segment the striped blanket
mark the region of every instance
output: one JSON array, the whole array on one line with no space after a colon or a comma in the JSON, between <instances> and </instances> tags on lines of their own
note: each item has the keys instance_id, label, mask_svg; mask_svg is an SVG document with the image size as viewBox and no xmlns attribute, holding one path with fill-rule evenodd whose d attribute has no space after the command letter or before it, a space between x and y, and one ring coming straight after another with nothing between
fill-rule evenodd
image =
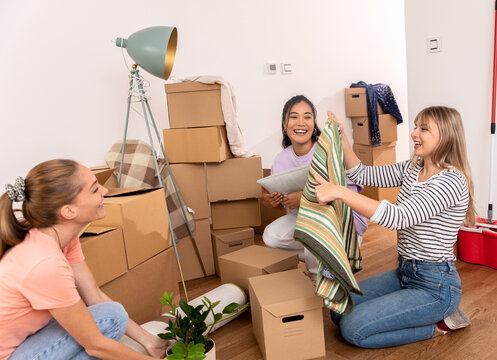
<instances>
[{"instance_id":1,"label":"striped blanket","mask_svg":"<svg viewBox=\"0 0 497 360\"><path fill-rule=\"evenodd\" d=\"M295 231L295 239L301 242L318 260L318 271L316 283L316 294L324 298L325 305L335 312L342 314L350 313L353 308L351 291L362 295L353 274L361 269L361 256L352 211L343 201L336 200L325 206L318 204L314 190L316 185L315 174L332 183L347 186L346 174L343 164L343 157L341 140L339 135L338 126L328 121L318 140L301 200ZM326 275L322 275L323 269Z\"/></svg>"},{"instance_id":2,"label":"striped blanket","mask_svg":"<svg viewBox=\"0 0 497 360\"><path fill-rule=\"evenodd\" d=\"M126 140L121 187L125 188L152 187L158 187L159 183L152 152L151 146L146 142L139 140ZM167 208L176 241L190 235L185 217L186 214L191 231L195 231L195 223L192 215L189 213L188 208L180 194L175 188L164 159L158 159L159 168L165 192ZM122 139L113 144L109 151L105 155L105 161L110 168L116 168L115 173L118 178L121 159Z\"/></svg>"}]
</instances>

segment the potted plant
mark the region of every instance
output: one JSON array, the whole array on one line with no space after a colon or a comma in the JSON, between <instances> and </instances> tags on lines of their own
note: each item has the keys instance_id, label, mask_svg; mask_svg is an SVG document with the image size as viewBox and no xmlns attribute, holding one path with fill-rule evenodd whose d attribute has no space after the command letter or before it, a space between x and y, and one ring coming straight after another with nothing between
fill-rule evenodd
<instances>
[{"instance_id":1,"label":"potted plant","mask_svg":"<svg viewBox=\"0 0 497 360\"><path fill-rule=\"evenodd\" d=\"M236 312L239 306L237 303L232 303L226 306L221 313L215 313L214 309L221 301L211 302L205 295L202 299L202 304L197 306L190 305L181 298L179 302L179 306L182 311L182 314L173 303L173 293L164 292L164 296L160 298L161 303L167 306L171 309L167 314L172 315L165 332L157 335L163 339L175 341L171 349L168 349L167 360L198 360L205 359L209 351L214 353L213 359L215 359L215 353L214 343L208 336L215 324L222 319L223 314L230 314ZM213 321L209 328L206 323L206 317L212 312Z\"/></svg>"}]
</instances>

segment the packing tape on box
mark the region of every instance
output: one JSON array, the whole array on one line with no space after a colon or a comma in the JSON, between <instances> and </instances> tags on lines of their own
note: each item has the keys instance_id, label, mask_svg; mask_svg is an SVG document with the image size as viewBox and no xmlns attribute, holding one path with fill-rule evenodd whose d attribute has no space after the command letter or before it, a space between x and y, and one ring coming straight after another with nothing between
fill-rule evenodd
<instances>
[{"instance_id":1,"label":"packing tape on box","mask_svg":"<svg viewBox=\"0 0 497 360\"><path fill-rule=\"evenodd\" d=\"M202 304L202 300L205 295L211 302L221 301L214 309L216 313L221 312L228 305L234 302L240 305L237 312L230 314L223 314L222 319L213 326L211 332L213 332L231 321L243 313L249 306L248 297L242 289L236 285L231 283L226 283L190 301L188 304L194 306L194 307ZM161 316L164 317L164 321L150 321L141 325L142 328L155 335L166 332L167 322L171 315L166 313ZM139 344L125 335L120 341L122 343L136 351L143 354L147 354L146 350ZM213 316L211 312L206 319L207 329L208 332L213 322ZM177 312L184 316L183 311L178 308Z\"/></svg>"}]
</instances>

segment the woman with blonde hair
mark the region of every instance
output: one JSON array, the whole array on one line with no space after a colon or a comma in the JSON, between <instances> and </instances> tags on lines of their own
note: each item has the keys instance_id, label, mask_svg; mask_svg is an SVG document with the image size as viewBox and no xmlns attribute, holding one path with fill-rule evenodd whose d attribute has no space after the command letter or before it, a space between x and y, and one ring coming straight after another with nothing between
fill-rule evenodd
<instances>
[{"instance_id":1,"label":"woman with blonde hair","mask_svg":"<svg viewBox=\"0 0 497 360\"><path fill-rule=\"evenodd\" d=\"M5 193L0 197L0 359L86 359L90 358L109 359L148 359L164 357L168 342L147 332L130 319L123 307L106 296L99 288L84 259L78 235L88 223L106 216L102 201L107 190L99 184L90 170L72 160L57 159L44 162L34 167L23 180L20 176L13 185L7 185ZM124 333L143 345L151 356L140 354L118 342ZM23 203L19 210L14 203Z\"/></svg>"},{"instance_id":2,"label":"woman with blonde hair","mask_svg":"<svg viewBox=\"0 0 497 360\"><path fill-rule=\"evenodd\" d=\"M453 249L461 223L471 227L475 222L475 211L471 173L467 158L464 131L460 114L454 109L441 106L425 108L416 116L411 136L414 143L412 159L387 166L364 166L353 152L340 121L330 112L330 120L336 122L340 128L343 146L344 162L348 177L358 184L380 187L401 187L396 204L368 198L339 185L335 185L318 178L315 192L319 203L326 204L336 199L341 200L374 223L399 231L398 251L399 264L397 269L371 277L358 284L364 296L353 294L354 310L348 315L331 314L333 320L340 328L342 334L347 341L357 346L368 348L390 347L432 338L469 325L469 318L458 308L461 296L461 282L454 263L456 259Z\"/></svg>"}]
</instances>

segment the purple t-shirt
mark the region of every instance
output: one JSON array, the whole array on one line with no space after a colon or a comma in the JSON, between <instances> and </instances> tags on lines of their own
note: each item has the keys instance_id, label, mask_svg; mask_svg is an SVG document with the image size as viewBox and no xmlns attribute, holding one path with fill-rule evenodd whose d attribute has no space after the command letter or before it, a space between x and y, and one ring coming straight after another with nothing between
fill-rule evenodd
<instances>
[{"instance_id":1,"label":"purple t-shirt","mask_svg":"<svg viewBox=\"0 0 497 360\"><path fill-rule=\"evenodd\" d=\"M316 141L309 152L302 156L296 155L293 149L293 145L289 146L276 155L271 168L271 174L275 174L283 171L297 167L311 164L316 144ZM365 217L353 210L353 212L356 228L358 235L363 235L368 226ZM357 192L361 192L364 186L353 183L347 177L347 182L348 188Z\"/></svg>"}]
</instances>

